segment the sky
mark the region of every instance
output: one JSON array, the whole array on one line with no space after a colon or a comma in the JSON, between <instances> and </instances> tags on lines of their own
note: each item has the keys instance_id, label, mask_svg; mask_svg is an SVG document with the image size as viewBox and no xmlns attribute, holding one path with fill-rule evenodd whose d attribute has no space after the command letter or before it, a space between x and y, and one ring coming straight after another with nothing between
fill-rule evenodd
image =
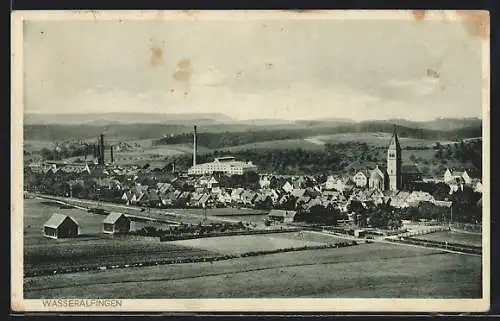
<instances>
[{"instance_id":1,"label":"sky","mask_svg":"<svg viewBox=\"0 0 500 321\"><path fill-rule=\"evenodd\" d=\"M482 81L481 40L470 36L462 24L455 21L380 20L288 19L233 20L81 21L30 21L24 23L24 112L43 113L146 112L159 113L223 113L236 119L274 118L297 119L351 118L357 120L400 118L412 120L427 120L439 117L481 117L481 91Z\"/></svg>"}]
</instances>

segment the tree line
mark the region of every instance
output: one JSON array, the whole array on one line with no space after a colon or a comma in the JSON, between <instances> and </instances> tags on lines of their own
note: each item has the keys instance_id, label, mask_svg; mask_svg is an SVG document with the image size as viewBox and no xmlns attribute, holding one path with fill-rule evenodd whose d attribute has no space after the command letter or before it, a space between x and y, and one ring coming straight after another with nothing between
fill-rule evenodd
<instances>
[{"instance_id":1,"label":"tree line","mask_svg":"<svg viewBox=\"0 0 500 321\"><path fill-rule=\"evenodd\" d=\"M221 148L266 141L293 139L303 139L311 136L355 132L382 132L391 133L395 127L391 124L387 123L363 123L359 124L334 127L289 129L269 130L252 130L237 132L200 132L197 136L197 141L199 145L210 149ZM442 131L398 126L398 134L402 137L407 137L423 139L448 140L458 140L470 137L478 137L482 135L482 128L479 126L475 126L457 129L449 131ZM153 145L184 144L188 144L192 143L193 139L192 133L189 132L153 140Z\"/></svg>"}]
</instances>

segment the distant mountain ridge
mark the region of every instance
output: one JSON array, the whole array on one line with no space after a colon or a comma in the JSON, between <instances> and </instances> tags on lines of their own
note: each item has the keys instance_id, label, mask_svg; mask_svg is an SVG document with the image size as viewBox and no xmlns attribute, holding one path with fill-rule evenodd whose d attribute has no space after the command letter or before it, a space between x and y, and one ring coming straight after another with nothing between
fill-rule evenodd
<instances>
[{"instance_id":1,"label":"distant mountain ridge","mask_svg":"<svg viewBox=\"0 0 500 321\"><path fill-rule=\"evenodd\" d=\"M43 125L47 124L62 125L97 125L120 124L159 124L163 123L174 124L183 124L197 122L201 124L210 124L231 123L235 121L232 118L224 114L210 113L176 114L144 113L100 113L78 114L51 114L25 113L24 118L25 125Z\"/></svg>"},{"instance_id":2,"label":"distant mountain ridge","mask_svg":"<svg viewBox=\"0 0 500 321\"><path fill-rule=\"evenodd\" d=\"M405 119L396 119L376 120L356 121L346 118L331 118L304 120L266 119L258 119L236 120L222 113L195 113L191 114L187 113L170 114L152 113L100 113L78 114L47 114L31 113L27 112L24 117L24 125L86 125L101 126L127 124L183 125L188 126L197 125L201 126L214 125L242 125L253 126L288 125L309 126L341 126L359 124L392 124L405 127L417 128L435 130L454 130L469 127L482 126L482 120L478 118L439 118L429 121L413 121Z\"/></svg>"}]
</instances>

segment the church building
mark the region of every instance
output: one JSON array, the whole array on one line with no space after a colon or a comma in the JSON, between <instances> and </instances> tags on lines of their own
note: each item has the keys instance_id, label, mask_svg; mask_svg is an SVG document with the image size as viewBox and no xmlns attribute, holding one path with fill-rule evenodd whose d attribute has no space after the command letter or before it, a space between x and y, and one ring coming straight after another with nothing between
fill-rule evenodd
<instances>
[{"instance_id":1,"label":"church building","mask_svg":"<svg viewBox=\"0 0 500 321\"><path fill-rule=\"evenodd\" d=\"M360 170L354 175L353 180L358 187L366 187L370 189L376 189L382 191L389 191L396 192L402 190L407 182L421 180L421 174L417 166L413 164L405 166L402 165L402 151L396 129L393 133L387 149L387 160L385 169L383 165L376 165L375 169L367 170Z\"/></svg>"}]
</instances>

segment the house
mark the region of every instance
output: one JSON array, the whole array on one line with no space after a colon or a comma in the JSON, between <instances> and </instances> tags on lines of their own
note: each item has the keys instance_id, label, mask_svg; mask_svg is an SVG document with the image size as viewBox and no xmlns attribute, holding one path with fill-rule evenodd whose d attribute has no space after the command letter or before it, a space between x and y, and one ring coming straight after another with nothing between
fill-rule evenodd
<instances>
[{"instance_id":1,"label":"house","mask_svg":"<svg viewBox=\"0 0 500 321\"><path fill-rule=\"evenodd\" d=\"M294 218L296 214L296 211L278 210L271 210L268 215L268 217L270 220L279 222L284 223L290 223L294 221Z\"/></svg>"},{"instance_id":2,"label":"house","mask_svg":"<svg viewBox=\"0 0 500 321\"><path fill-rule=\"evenodd\" d=\"M77 237L79 233L79 226L77 221L73 218L69 216L56 213L55 212L45 224L44 223L43 232L44 236L55 239L62 238L70 238Z\"/></svg>"},{"instance_id":3,"label":"house","mask_svg":"<svg viewBox=\"0 0 500 321\"><path fill-rule=\"evenodd\" d=\"M157 188L158 192L163 194L168 192L172 190L173 188L172 184L168 183L157 183Z\"/></svg>"},{"instance_id":4,"label":"house","mask_svg":"<svg viewBox=\"0 0 500 321\"><path fill-rule=\"evenodd\" d=\"M272 189L262 189L261 192L261 194L265 196L269 196L274 204L276 204L278 201L280 197L280 196L276 190Z\"/></svg>"},{"instance_id":5,"label":"house","mask_svg":"<svg viewBox=\"0 0 500 321\"><path fill-rule=\"evenodd\" d=\"M193 207L197 207L201 205L200 204L199 202L201 198L203 195L203 193L192 192L189 202L189 205Z\"/></svg>"},{"instance_id":6,"label":"house","mask_svg":"<svg viewBox=\"0 0 500 321\"><path fill-rule=\"evenodd\" d=\"M143 197L138 201L142 206L156 207L160 207L161 205L161 201L157 191L155 190L150 190L143 194L142 193Z\"/></svg>"},{"instance_id":7,"label":"house","mask_svg":"<svg viewBox=\"0 0 500 321\"><path fill-rule=\"evenodd\" d=\"M290 197L290 195L286 194L284 194L279 198L278 203L281 206L285 204L289 201Z\"/></svg>"},{"instance_id":8,"label":"house","mask_svg":"<svg viewBox=\"0 0 500 321\"><path fill-rule=\"evenodd\" d=\"M387 189L388 177L385 170L383 171L380 169L378 165L376 165L375 169L374 169L370 171L369 182L369 188L372 189L376 189L380 191L383 191Z\"/></svg>"},{"instance_id":9,"label":"house","mask_svg":"<svg viewBox=\"0 0 500 321\"><path fill-rule=\"evenodd\" d=\"M290 193L294 188L294 186L288 181L286 181L282 187L282 188L286 193Z\"/></svg>"},{"instance_id":10,"label":"house","mask_svg":"<svg viewBox=\"0 0 500 321\"><path fill-rule=\"evenodd\" d=\"M321 195L321 192L317 186L313 186L315 187L307 187L305 190L304 196L305 195L311 197L317 197Z\"/></svg>"},{"instance_id":11,"label":"house","mask_svg":"<svg viewBox=\"0 0 500 321\"><path fill-rule=\"evenodd\" d=\"M452 206L452 202L450 201L441 201L436 200L432 201L433 204L440 207L445 207L450 208Z\"/></svg>"},{"instance_id":12,"label":"house","mask_svg":"<svg viewBox=\"0 0 500 321\"><path fill-rule=\"evenodd\" d=\"M473 188L475 192L482 193L483 185L482 187L482 182L480 181L476 181L474 185L473 183Z\"/></svg>"},{"instance_id":13,"label":"house","mask_svg":"<svg viewBox=\"0 0 500 321\"><path fill-rule=\"evenodd\" d=\"M217 202L218 202L225 205L230 204L232 199L230 194L226 192L223 192L217 195Z\"/></svg>"},{"instance_id":14,"label":"house","mask_svg":"<svg viewBox=\"0 0 500 321\"><path fill-rule=\"evenodd\" d=\"M291 196L292 196L298 199L304 196L306 192L306 190L304 189L294 189L290 192Z\"/></svg>"},{"instance_id":15,"label":"house","mask_svg":"<svg viewBox=\"0 0 500 321\"><path fill-rule=\"evenodd\" d=\"M218 188L219 186L219 182L213 177L212 176L208 182L207 181L207 186L209 189Z\"/></svg>"},{"instance_id":16,"label":"house","mask_svg":"<svg viewBox=\"0 0 500 321\"><path fill-rule=\"evenodd\" d=\"M353 180L356 186L359 187L363 188L367 186L368 186L368 182L370 175L367 170L360 170L353 176Z\"/></svg>"},{"instance_id":17,"label":"house","mask_svg":"<svg viewBox=\"0 0 500 321\"><path fill-rule=\"evenodd\" d=\"M434 201L434 197L430 194L426 192L418 191L414 191L406 198L406 202L407 202L409 206L418 206L420 203L425 202L432 202Z\"/></svg>"},{"instance_id":18,"label":"house","mask_svg":"<svg viewBox=\"0 0 500 321\"><path fill-rule=\"evenodd\" d=\"M404 208L408 207L408 202L406 201L409 196L410 196L410 192L403 191L399 191L398 193L390 198L390 205L396 208Z\"/></svg>"},{"instance_id":19,"label":"house","mask_svg":"<svg viewBox=\"0 0 500 321\"><path fill-rule=\"evenodd\" d=\"M320 198L311 198L303 207L305 211L310 211L310 210L313 206L322 205L322 202Z\"/></svg>"},{"instance_id":20,"label":"house","mask_svg":"<svg viewBox=\"0 0 500 321\"><path fill-rule=\"evenodd\" d=\"M110 234L115 234L128 233L130 230L131 223L129 218L122 213L116 212L111 212L103 221L103 233Z\"/></svg>"},{"instance_id":21,"label":"house","mask_svg":"<svg viewBox=\"0 0 500 321\"><path fill-rule=\"evenodd\" d=\"M444 182L447 183L458 183L462 182L466 184L470 184L472 179L469 174L467 170L450 170L448 167L445 172L443 178Z\"/></svg>"},{"instance_id":22,"label":"house","mask_svg":"<svg viewBox=\"0 0 500 321\"><path fill-rule=\"evenodd\" d=\"M177 199L177 197L175 191L172 191L164 193L159 193L159 195L158 195L161 201L162 205L167 206L172 206Z\"/></svg>"},{"instance_id":23,"label":"house","mask_svg":"<svg viewBox=\"0 0 500 321\"><path fill-rule=\"evenodd\" d=\"M235 188L237 189L233 189L231 193L231 198L233 202L240 202L244 199L242 199L242 194L244 191L244 189L242 188Z\"/></svg>"},{"instance_id":24,"label":"house","mask_svg":"<svg viewBox=\"0 0 500 321\"><path fill-rule=\"evenodd\" d=\"M259 195L255 192L251 190L246 190L242 193L241 197L245 205L252 205L255 200L258 196Z\"/></svg>"},{"instance_id":25,"label":"house","mask_svg":"<svg viewBox=\"0 0 500 321\"><path fill-rule=\"evenodd\" d=\"M271 181L268 176L264 176L259 179L259 184L260 188L267 188L271 185Z\"/></svg>"},{"instance_id":26,"label":"house","mask_svg":"<svg viewBox=\"0 0 500 321\"><path fill-rule=\"evenodd\" d=\"M369 195L370 199L374 201L375 204L381 204L385 202L385 196L381 189L374 189L376 190L372 190L371 194Z\"/></svg>"},{"instance_id":27,"label":"house","mask_svg":"<svg viewBox=\"0 0 500 321\"><path fill-rule=\"evenodd\" d=\"M125 202L128 205L132 199L133 195L132 191L128 190L129 191L125 191L122 195L121 200Z\"/></svg>"},{"instance_id":28,"label":"house","mask_svg":"<svg viewBox=\"0 0 500 321\"><path fill-rule=\"evenodd\" d=\"M177 204L181 206L187 206L190 200L191 194L190 192L184 191L186 192L182 192L177 199Z\"/></svg>"},{"instance_id":29,"label":"house","mask_svg":"<svg viewBox=\"0 0 500 321\"><path fill-rule=\"evenodd\" d=\"M195 205L202 207L207 207L211 206L213 202L212 201L211 195L207 193L204 193L200 198L198 201L199 202Z\"/></svg>"},{"instance_id":30,"label":"house","mask_svg":"<svg viewBox=\"0 0 500 321\"><path fill-rule=\"evenodd\" d=\"M302 207L306 204L312 199L308 196L303 195L296 200L295 204L295 208Z\"/></svg>"},{"instance_id":31,"label":"house","mask_svg":"<svg viewBox=\"0 0 500 321\"><path fill-rule=\"evenodd\" d=\"M339 177L336 178L332 176L328 176L327 180L324 185L324 186L326 190L335 190L341 192L343 192L346 188L346 186L347 180Z\"/></svg>"},{"instance_id":32,"label":"house","mask_svg":"<svg viewBox=\"0 0 500 321\"><path fill-rule=\"evenodd\" d=\"M198 194L194 192L190 200L190 205L194 207L207 207L211 205L212 203L211 195L207 193Z\"/></svg>"}]
</instances>

